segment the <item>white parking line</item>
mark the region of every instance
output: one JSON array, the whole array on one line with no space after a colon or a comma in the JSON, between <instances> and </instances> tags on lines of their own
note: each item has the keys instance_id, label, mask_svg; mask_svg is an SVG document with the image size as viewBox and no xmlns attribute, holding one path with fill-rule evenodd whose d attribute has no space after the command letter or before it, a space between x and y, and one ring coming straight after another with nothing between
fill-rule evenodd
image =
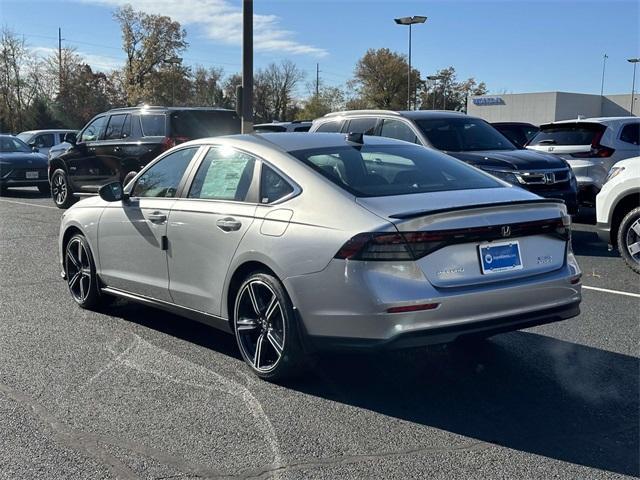
<instances>
[{"instance_id":1,"label":"white parking line","mask_svg":"<svg viewBox=\"0 0 640 480\"><path fill-rule=\"evenodd\" d=\"M59 209L56 207L44 205L34 204L26 202L7 200L3 198L0 198L0 201L10 203L24 205L42 208L55 209Z\"/></svg>"},{"instance_id":2,"label":"white parking line","mask_svg":"<svg viewBox=\"0 0 640 480\"><path fill-rule=\"evenodd\" d=\"M598 291L607 293L611 293L620 295L633 297L636 298L640 298L640 294L639 294L628 292L613 290L602 288L587 286L583 285L583 287L582 288L590 290Z\"/></svg>"}]
</instances>

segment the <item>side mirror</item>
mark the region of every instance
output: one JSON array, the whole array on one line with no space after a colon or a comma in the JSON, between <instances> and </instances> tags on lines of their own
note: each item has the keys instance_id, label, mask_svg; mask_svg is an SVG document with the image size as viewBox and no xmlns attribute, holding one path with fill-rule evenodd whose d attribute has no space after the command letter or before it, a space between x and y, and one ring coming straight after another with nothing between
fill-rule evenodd
<instances>
[{"instance_id":1,"label":"side mirror","mask_svg":"<svg viewBox=\"0 0 640 480\"><path fill-rule=\"evenodd\" d=\"M69 143L73 145L75 145L77 141L77 137L76 133L70 132L67 133L66 132L63 138L63 141Z\"/></svg>"},{"instance_id":2,"label":"side mirror","mask_svg":"<svg viewBox=\"0 0 640 480\"><path fill-rule=\"evenodd\" d=\"M36 146L34 145L30 148L32 148L32 151L37 153L38 151L39 153L39 148Z\"/></svg>"},{"instance_id":3,"label":"side mirror","mask_svg":"<svg viewBox=\"0 0 640 480\"><path fill-rule=\"evenodd\" d=\"M100 197L104 200L108 202L126 201L128 197L123 190L122 184L119 182L112 182L101 187L98 192Z\"/></svg>"}]
</instances>

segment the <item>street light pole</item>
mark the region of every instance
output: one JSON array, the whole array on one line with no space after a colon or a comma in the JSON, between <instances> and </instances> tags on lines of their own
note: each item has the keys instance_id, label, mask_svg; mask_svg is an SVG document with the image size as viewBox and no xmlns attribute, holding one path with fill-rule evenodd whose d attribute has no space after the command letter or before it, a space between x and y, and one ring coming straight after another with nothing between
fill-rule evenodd
<instances>
[{"instance_id":1,"label":"street light pole","mask_svg":"<svg viewBox=\"0 0 640 480\"><path fill-rule=\"evenodd\" d=\"M427 17L425 16L414 16L410 17L394 18L395 23L401 25L409 25L408 53L408 68L407 91L407 110L411 110L411 104L412 92L411 83L412 69L411 65L412 49L412 24L426 23ZM417 102L417 98L414 98L414 109Z\"/></svg>"},{"instance_id":2,"label":"street light pole","mask_svg":"<svg viewBox=\"0 0 640 480\"><path fill-rule=\"evenodd\" d=\"M177 65L180 65L183 59L179 57L171 57L171 58L163 60L163 63L171 65L171 72L173 77L171 82L172 86L171 106L175 106L175 83L177 79Z\"/></svg>"},{"instance_id":3,"label":"street light pole","mask_svg":"<svg viewBox=\"0 0 640 480\"><path fill-rule=\"evenodd\" d=\"M604 83L605 77L605 73L606 61L608 57L609 56L605 53L603 57L603 68L602 72L601 91L601 96L603 96Z\"/></svg>"},{"instance_id":4,"label":"street light pole","mask_svg":"<svg viewBox=\"0 0 640 480\"><path fill-rule=\"evenodd\" d=\"M634 100L635 92L635 86L636 66L639 61L640 63L640 58L629 58L631 59L627 59L627 61L633 64L633 77L632 84L631 101L630 114L633 115Z\"/></svg>"},{"instance_id":5,"label":"street light pole","mask_svg":"<svg viewBox=\"0 0 640 480\"><path fill-rule=\"evenodd\" d=\"M242 104L241 129L242 133L253 133L253 0L243 0L243 34L242 57L243 64L242 77Z\"/></svg>"},{"instance_id":6,"label":"street light pole","mask_svg":"<svg viewBox=\"0 0 640 480\"><path fill-rule=\"evenodd\" d=\"M432 102L432 110L435 110L436 104L436 91L437 81L443 77L436 75L429 75L431 76L427 76L427 80L431 81L432 82L433 94L432 92L433 97Z\"/></svg>"}]
</instances>

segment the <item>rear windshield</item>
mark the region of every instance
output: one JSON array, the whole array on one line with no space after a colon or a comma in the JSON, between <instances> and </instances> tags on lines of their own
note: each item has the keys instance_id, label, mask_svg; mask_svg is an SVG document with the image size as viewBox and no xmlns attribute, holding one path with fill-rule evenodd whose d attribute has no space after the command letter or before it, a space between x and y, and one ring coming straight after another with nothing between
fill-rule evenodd
<instances>
[{"instance_id":1,"label":"rear windshield","mask_svg":"<svg viewBox=\"0 0 640 480\"><path fill-rule=\"evenodd\" d=\"M580 124L562 124L541 126L541 130L537 134L531 141L529 145L591 145L595 143L596 135L600 135L606 127L601 124L578 123Z\"/></svg>"},{"instance_id":2,"label":"rear windshield","mask_svg":"<svg viewBox=\"0 0 640 480\"><path fill-rule=\"evenodd\" d=\"M241 133L240 120L236 113L233 111L184 110L175 112L171 114L171 124L172 136L194 139L225 135L237 134Z\"/></svg>"},{"instance_id":3,"label":"rear windshield","mask_svg":"<svg viewBox=\"0 0 640 480\"><path fill-rule=\"evenodd\" d=\"M285 132L287 128L279 125L259 125L254 127L254 131L257 133L272 132Z\"/></svg>"},{"instance_id":4,"label":"rear windshield","mask_svg":"<svg viewBox=\"0 0 640 480\"><path fill-rule=\"evenodd\" d=\"M446 155L417 146L407 145L366 146L341 146L288 152L331 181L358 197L366 197L411 194L416 193L501 187L500 183L464 163Z\"/></svg>"},{"instance_id":5,"label":"rear windshield","mask_svg":"<svg viewBox=\"0 0 640 480\"><path fill-rule=\"evenodd\" d=\"M500 132L483 120L471 118L442 118L440 119L421 119L415 120L431 144L439 150L456 152L467 151L500 150L514 150L515 146Z\"/></svg>"}]
</instances>

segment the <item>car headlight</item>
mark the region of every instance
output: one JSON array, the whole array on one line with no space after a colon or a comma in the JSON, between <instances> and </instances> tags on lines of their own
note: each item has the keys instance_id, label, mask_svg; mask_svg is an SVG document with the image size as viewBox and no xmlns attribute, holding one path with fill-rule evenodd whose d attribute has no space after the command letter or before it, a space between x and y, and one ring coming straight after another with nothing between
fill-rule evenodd
<instances>
[{"instance_id":1,"label":"car headlight","mask_svg":"<svg viewBox=\"0 0 640 480\"><path fill-rule=\"evenodd\" d=\"M626 169L623 165L619 167L613 166L609 171L608 175L605 179L604 183L606 183L613 178Z\"/></svg>"},{"instance_id":2,"label":"car headlight","mask_svg":"<svg viewBox=\"0 0 640 480\"><path fill-rule=\"evenodd\" d=\"M515 185L521 185L517 178L515 174L507 171L487 169L483 168L484 171L502 180Z\"/></svg>"}]
</instances>

